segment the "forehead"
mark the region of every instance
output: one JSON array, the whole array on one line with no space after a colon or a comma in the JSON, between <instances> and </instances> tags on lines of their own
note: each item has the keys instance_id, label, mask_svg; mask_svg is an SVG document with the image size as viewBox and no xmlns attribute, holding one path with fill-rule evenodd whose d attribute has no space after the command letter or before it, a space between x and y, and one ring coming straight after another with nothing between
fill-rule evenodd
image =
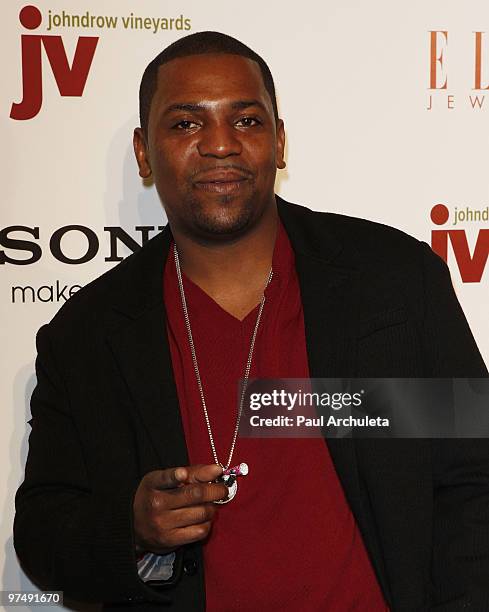
<instances>
[{"instance_id":1,"label":"forehead","mask_svg":"<svg viewBox=\"0 0 489 612\"><path fill-rule=\"evenodd\" d=\"M265 88L260 68L255 61L238 55L224 54L202 54L174 59L158 68L157 87L152 105L162 110L169 105L182 102L224 102L240 100L257 99L268 108L271 113L273 112L270 96Z\"/></svg>"}]
</instances>

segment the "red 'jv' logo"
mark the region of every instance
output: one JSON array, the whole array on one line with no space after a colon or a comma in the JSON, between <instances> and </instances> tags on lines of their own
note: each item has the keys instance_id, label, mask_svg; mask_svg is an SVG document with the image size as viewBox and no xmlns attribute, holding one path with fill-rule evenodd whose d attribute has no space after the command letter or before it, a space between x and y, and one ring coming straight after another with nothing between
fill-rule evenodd
<instances>
[{"instance_id":1,"label":"red 'jv' logo","mask_svg":"<svg viewBox=\"0 0 489 612\"><path fill-rule=\"evenodd\" d=\"M471 256L465 230L459 229L440 229L436 230L432 230L432 249L447 262L448 256L448 242L450 241L460 273L463 282L467 283L480 282L489 256L489 229L480 229L477 238L473 253ZM431 211L431 220L437 225L443 225L448 221L449 215L449 209L443 204L436 204Z\"/></svg>"},{"instance_id":2,"label":"red 'jv' logo","mask_svg":"<svg viewBox=\"0 0 489 612\"><path fill-rule=\"evenodd\" d=\"M79 37L73 58L71 68L68 61L61 36L47 35L23 34L21 38L22 68L23 97L21 102L12 104L10 118L17 120L27 120L36 116L40 111L42 104L42 62L41 54L43 45L61 96L82 96L99 37ZM20 11L19 18L22 25L29 30L37 29L42 21L42 14L36 6L26 6Z\"/></svg>"}]
</instances>

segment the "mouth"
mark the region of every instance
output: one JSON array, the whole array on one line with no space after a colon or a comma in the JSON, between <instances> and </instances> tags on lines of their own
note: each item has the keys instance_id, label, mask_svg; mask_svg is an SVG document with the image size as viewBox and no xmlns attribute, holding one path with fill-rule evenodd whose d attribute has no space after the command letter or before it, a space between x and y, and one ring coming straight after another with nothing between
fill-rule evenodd
<instances>
[{"instance_id":1,"label":"mouth","mask_svg":"<svg viewBox=\"0 0 489 612\"><path fill-rule=\"evenodd\" d=\"M223 194L233 193L239 191L246 183L250 182L250 176L241 172L234 170L215 170L201 175L198 180L194 182L194 187L197 189L208 192Z\"/></svg>"}]
</instances>

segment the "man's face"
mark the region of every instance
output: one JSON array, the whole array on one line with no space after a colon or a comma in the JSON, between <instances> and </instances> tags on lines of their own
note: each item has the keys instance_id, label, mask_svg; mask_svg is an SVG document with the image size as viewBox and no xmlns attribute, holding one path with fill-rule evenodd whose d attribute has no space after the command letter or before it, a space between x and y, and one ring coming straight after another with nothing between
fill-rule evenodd
<instances>
[{"instance_id":1,"label":"man's face","mask_svg":"<svg viewBox=\"0 0 489 612\"><path fill-rule=\"evenodd\" d=\"M142 178L153 174L156 187L173 229L201 239L233 238L254 225L274 202L274 185L276 168L283 168L284 133L282 120L276 125L270 96L265 88L259 67L254 61L237 55L219 54L206 54L175 59L159 67L157 90L152 101L147 136L136 128L134 140L135 151Z\"/></svg>"}]
</instances>

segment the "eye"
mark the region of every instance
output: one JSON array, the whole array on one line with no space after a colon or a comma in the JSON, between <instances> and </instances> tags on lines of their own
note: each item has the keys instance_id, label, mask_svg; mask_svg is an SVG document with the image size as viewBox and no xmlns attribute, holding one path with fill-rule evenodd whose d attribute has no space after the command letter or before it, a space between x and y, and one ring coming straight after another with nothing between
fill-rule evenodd
<instances>
[{"instance_id":1,"label":"eye","mask_svg":"<svg viewBox=\"0 0 489 612\"><path fill-rule=\"evenodd\" d=\"M173 129L178 129L184 131L195 129L199 125L195 122L190 120L181 120L173 126Z\"/></svg>"},{"instance_id":2,"label":"eye","mask_svg":"<svg viewBox=\"0 0 489 612\"><path fill-rule=\"evenodd\" d=\"M236 125L240 127L247 127L245 128L253 127L259 125L261 125L262 122L258 119L254 117L253 117L245 116L247 117L243 117L236 122Z\"/></svg>"}]
</instances>

